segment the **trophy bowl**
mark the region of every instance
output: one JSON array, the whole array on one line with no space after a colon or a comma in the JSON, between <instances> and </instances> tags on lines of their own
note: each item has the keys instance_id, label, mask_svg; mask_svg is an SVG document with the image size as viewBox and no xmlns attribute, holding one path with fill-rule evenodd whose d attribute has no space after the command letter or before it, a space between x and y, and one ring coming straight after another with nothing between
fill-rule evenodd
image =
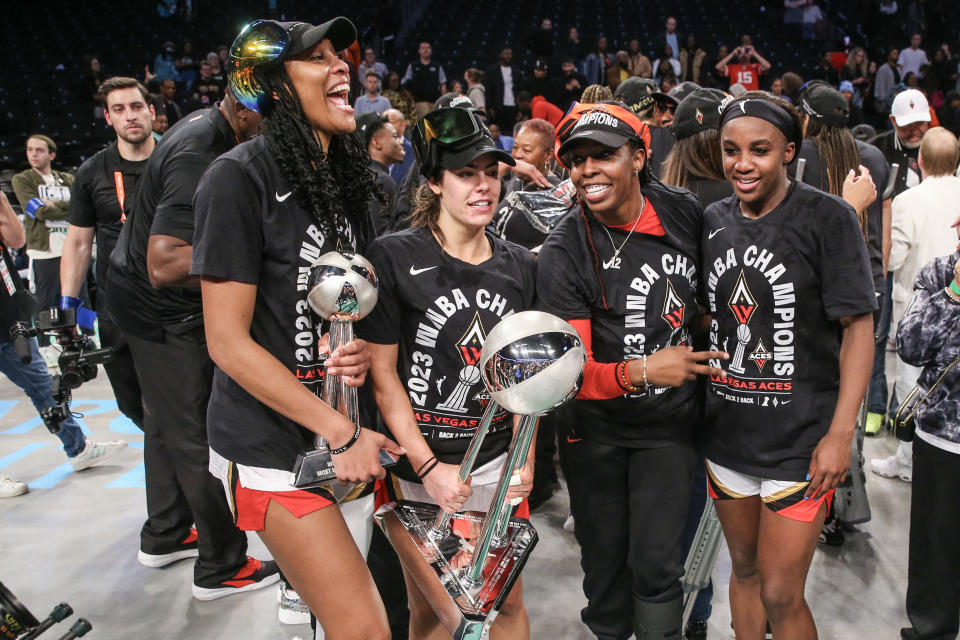
<instances>
[{"instance_id":1,"label":"trophy bowl","mask_svg":"<svg viewBox=\"0 0 960 640\"><path fill-rule=\"evenodd\" d=\"M368 315L376 305L378 297L378 280L372 264L358 253L333 251L320 256L311 266L307 300L312 310L324 319L337 315L351 316L351 320L358 320Z\"/></svg>"},{"instance_id":2,"label":"trophy bowl","mask_svg":"<svg viewBox=\"0 0 960 640\"><path fill-rule=\"evenodd\" d=\"M574 328L567 322L553 315L537 311L523 311L504 319L493 328L485 340L480 359L483 380L493 400L509 412L524 415L539 415L556 408L575 396L581 384L586 355L582 341Z\"/></svg>"}]
</instances>

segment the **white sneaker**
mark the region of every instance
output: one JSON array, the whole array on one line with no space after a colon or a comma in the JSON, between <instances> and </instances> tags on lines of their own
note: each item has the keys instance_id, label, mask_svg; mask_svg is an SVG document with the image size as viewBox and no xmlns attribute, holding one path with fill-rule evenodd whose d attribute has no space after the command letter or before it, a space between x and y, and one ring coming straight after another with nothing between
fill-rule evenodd
<instances>
[{"instance_id":1,"label":"white sneaker","mask_svg":"<svg viewBox=\"0 0 960 640\"><path fill-rule=\"evenodd\" d=\"M114 441L99 443L90 439L87 439L83 450L75 456L68 459L75 471L79 471L101 462L125 449L128 445L127 441L123 440Z\"/></svg>"},{"instance_id":2,"label":"white sneaker","mask_svg":"<svg viewBox=\"0 0 960 640\"><path fill-rule=\"evenodd\" d=\"M568 516L562 526L564 530L572 533L574 532L575 526L574 518L571 513L568 513Z\"/></svg>"},{"instance_id":3,"label":"white sneaker","mask_svg":"<svg viewBox=\"0 0 960 640\"><path fill-rule=\"evenodd\" d=\"M284 624L310 624L310 613L309 609L298 595L289 584L284 580L279 581L278 598L279 604L278 615L279 621Z\"/></svg>"},{"instance_id":4,"label":"white sneaker","mask_svg":"<svg viewBox=\"0 0 960 640\"><path fill-rule=\"evenodd\" d=\"M18 481L5 475L0 475L0 498L7 498L19 496L25 494L29 491L28 485L24 482Z\"/></svg>"},{"instance_id":5,"label":"white sneaker","mask_svg":"<svg viewBox=\"0 0 960 640\"><path fill-rule=\"evenodd\" d=\"M912 464L904 461L898 454L895 454L883 459L871 459L871 470L878 475L889 478L899 478L907 483L912 482Z\"/></svg>"}]
</instances>

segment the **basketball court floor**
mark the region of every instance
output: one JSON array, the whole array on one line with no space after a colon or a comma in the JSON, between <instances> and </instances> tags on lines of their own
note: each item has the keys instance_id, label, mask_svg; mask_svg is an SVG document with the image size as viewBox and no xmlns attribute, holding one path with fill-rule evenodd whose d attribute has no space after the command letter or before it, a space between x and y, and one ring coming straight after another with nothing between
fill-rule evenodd
<instances>
[{"instance_id":1,"label":"basketball court floor","mask_svg":"<svg viewBox=\"0 0 960 640\"><path fill-rule=\"evenodd\" d=\"M138 534L145 515L141 432L118 412L106 377L102 374L76 392L73 409L84 414L83 427L99 440L127 439L131 446L105 464L75 473L66 461L58 440L47 432L24 393L0 376L0 472L29 483L30 493L0 502L0 578L39 619L45 617L56 603L66 601L95 627L86 637L96 640L164 639L197 640L306 640L311 637L309 626L283 626L277 620L276 587L204 603L191 598L192 561L182 561L163 569L149 569L137 563ZM904 607L910 485L866 473L873 519L848 535L842 548L819 546L805 591L819 627L819 637L829 640L895 639L906 622ZM578 547L572 534L561 529L567 514L566 492L562 489L532 516L541 539L524 571L525 598L535 639L576 640L593 637L579 621L579 611L584 605ZM731 564L724 548L713 574L715 588L709 638L733 639L726 591ZM892 438L867 440L865 459L892 454L896 446ZM256 535L250 534L250 554L264 559L268 554ZM58 637L66 631L66 622L42 635L42 639Z\"/></svg>"}]
</instances>

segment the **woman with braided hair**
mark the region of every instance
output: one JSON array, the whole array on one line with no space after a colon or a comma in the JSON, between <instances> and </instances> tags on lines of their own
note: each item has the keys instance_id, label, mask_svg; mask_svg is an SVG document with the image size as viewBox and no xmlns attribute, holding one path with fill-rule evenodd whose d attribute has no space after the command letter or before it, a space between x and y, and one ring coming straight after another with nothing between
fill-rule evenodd
<instances>
[{"instance_id":1,"label":"woman with braided hair","mask_svg":"<svg viewBox=\"0 0 960 640\"><path fill-rule=\"evenodd\" d=\"M342 375L350 386L362 386L371 359L365 343L357 339L329 354L325 318L312 317L307 301L307 278L314 259L332 250L364 252L371 235L366 204L377 192L366 149L355 134L353 110L348 104L348 65L336 54L356 40L355 26L343 17L318 25L257 21L245 27L231 48L229 89L247 108L262 113L264 134L217 158L201 181L194 200L197 219L192 273L201 279L208 347L216 368L208 413L211 472L224 483L239 529L257 531L286 577L330 638L388 638L389 632L385 612L363 558L367 541L355 543L333 496L326 487L305 489L292 487L294 462L319 433L329 442L338 480L363 483L385 475L378 458L381 448L400 456L404 450L381 434L352 423L318 398L325 375ZM372 514L372 496L367 496L366 519Z\"/></svg>"},{"instance_id":2,"label":"woman with braided hair","mask_svg":"<svg viewBox=\"0 0 960 640\"><path fill-rule=\"evenodd\" d=\"M600 640L620 640L635 633L638 639L681 639L683 558L681 546L695 468L693 429L700 415L695 376L722 374L719 365L707 366L706 359L723 360L723 352L693 352L690 332L698 323L699 309L695 298L699 272L698 245L702 213L696 198L684 189L666 186L651 177L648 165L649 129L622 103L609 101L592 104L575 104L558 126L558 158L569 170L580 204L559 221L543 244L538 261L537 292L542 308L570 321L584 341L588 355L583 385L572 409L559 430L560 454L581 551L587 607L581 611L582 620Z\"/></svg>"}]
</instances>

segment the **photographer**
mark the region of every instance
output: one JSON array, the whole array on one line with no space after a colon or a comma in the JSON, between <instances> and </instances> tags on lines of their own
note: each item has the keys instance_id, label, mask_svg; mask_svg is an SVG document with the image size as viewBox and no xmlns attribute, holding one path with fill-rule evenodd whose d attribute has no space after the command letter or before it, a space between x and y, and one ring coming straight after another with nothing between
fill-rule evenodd
<instances>
[{"instance_id":1,"label":"photographer","mask_svg":"<svg viewBox=\"0 0 960 640\"><path fill-rule=\"evenodd\" d=\"M52 380L45 362L40 354L36 338L29 338L30 363L22 362L15 343L10 337L10 329L15 323L27 320L36 310L36 302L21 280L6 247L19 248L25 243L25 232L4 194L0 193L0 274L4 286L0 287L0 371L12 382L25 391L43 418L43 412L57 406L52 397ZM113 456L127 446L126 441L100 443L86 439L74 416L69 416L60 426L56 434L63 443L65 452L74 470L79 471ZM14 497L28 492L26 484L0 474L0 498Z\"/></svg>"},{"instance_id":2,"label":"photographer","mask_svg":"<svg viewBox=\"0 0 960 640\"><path fill-rule=\"evenodd\" d=\"M745 42L719 61L715 68L721 75L728 77L730 85L740 84L749 91L755 91L759 89L759 76L766 73L772 65L754 49L747 36L744 37Z\"/></svg>"}]
</instances>

